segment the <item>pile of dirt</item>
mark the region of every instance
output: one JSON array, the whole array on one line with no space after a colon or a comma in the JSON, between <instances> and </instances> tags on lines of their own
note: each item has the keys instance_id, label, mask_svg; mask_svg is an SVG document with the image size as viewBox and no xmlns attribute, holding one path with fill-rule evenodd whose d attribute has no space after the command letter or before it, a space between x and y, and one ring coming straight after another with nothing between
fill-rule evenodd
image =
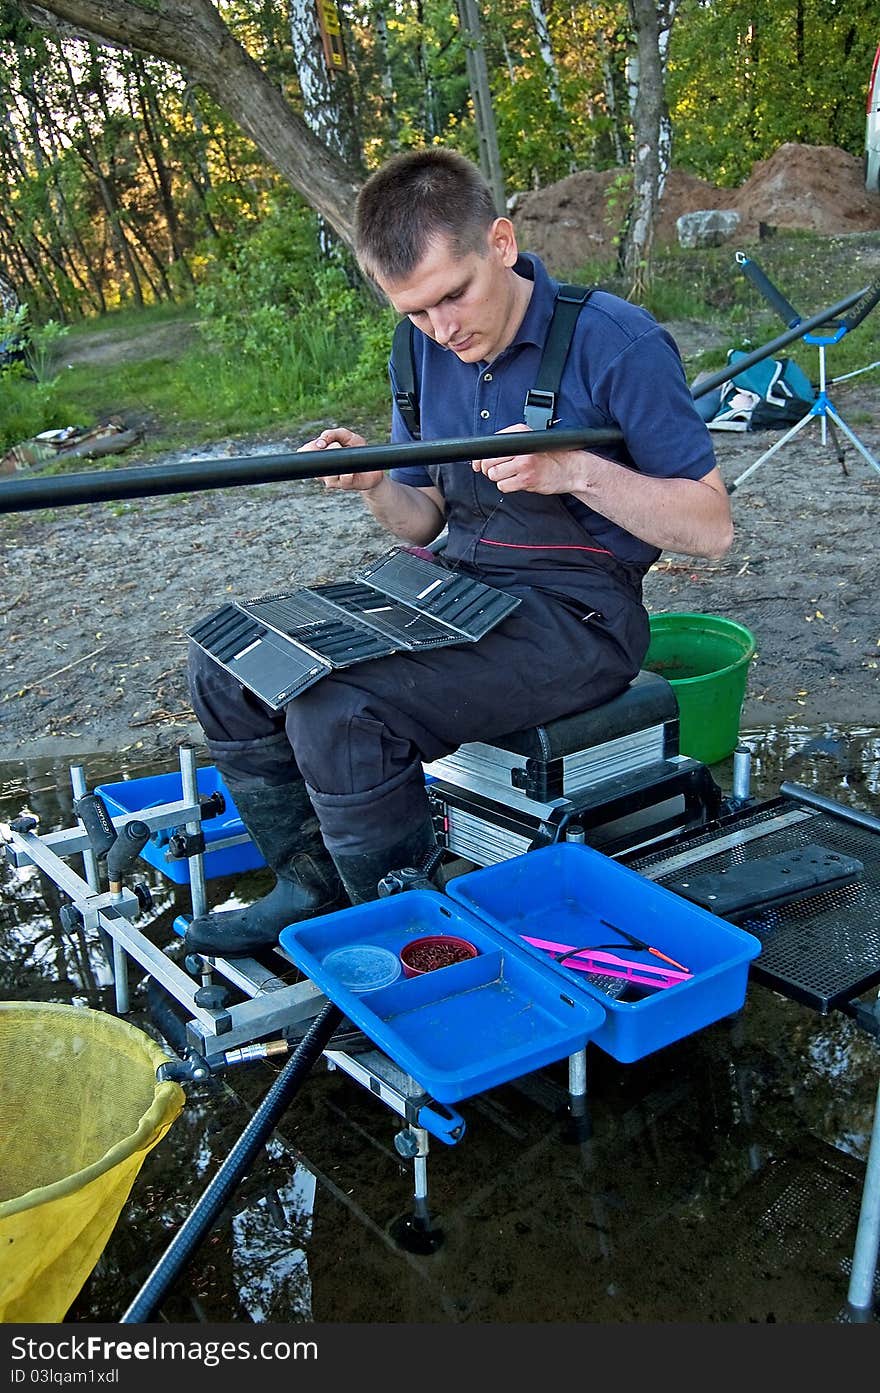
<instances>
[{"instance_id":1,"label":"pile of dirt","mask_svg":"<svg viewBox=\"0 0 880 1393\"><path fill-rule=\"evenodd\" d=\"M717 187L683 170L673 169L668 177L655 230L658 245L677 242L676 221L684 213L714 209L734 209L740 215L737 239L749 243L759 238L761 227L814 231L826 236L880 230L880 200L865 191L862 160L837 147L785 143L769 159L756 163L748 180L736 189ZM572 274L587 261L610 256L620 225L619 214L609 209L609 191L622 170L580 171L543 189L517 197L514 207L520 244L543 258L554 275Z\"/></svg>"}]
</instances>

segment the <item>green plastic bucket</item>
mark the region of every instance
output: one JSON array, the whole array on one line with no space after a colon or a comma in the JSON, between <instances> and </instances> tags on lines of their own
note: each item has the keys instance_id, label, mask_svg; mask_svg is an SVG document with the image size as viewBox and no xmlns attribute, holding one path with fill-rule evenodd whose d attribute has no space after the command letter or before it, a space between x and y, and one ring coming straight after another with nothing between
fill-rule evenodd
<instances>
[{"instance_id":1,"label":"green plastic bucket","mask_svg":"<svg viewBox=\"0 0 880 1393\"><path fill-rule=\"evenodd\" d=\"M756 640L750 630L737 622L718 616L696 613L664 613L650 616L650 643L643 667L664 676L674 689L680 711L680 753L710 765L729 756L738 744L740 718L750 664L756 650Z\"/></svg>"}]
</instances>

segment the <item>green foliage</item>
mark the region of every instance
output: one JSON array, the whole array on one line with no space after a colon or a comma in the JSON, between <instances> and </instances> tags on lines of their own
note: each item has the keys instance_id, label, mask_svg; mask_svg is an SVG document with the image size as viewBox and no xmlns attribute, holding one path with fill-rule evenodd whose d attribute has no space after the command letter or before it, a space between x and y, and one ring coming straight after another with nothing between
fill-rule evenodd
<instances>
[{"instance_id":1,"label":"green foliage","mask_svg":"<svg viewBox=\"0 0 880 1393\"><path fill-rule=\"evenodd\" d=\"M61 324L53 319L49 319L39 326L32 326L29 331L29 338L25 348L26 361L31 372L39 384L49 387L55 383L53 372L60 343L69 332L69 326Z\"/></svg>"},{"instance_id":2,"label":"green foliage","mask_svg":"<svg viewBox=\"0 0 880 1393\"><path fill-rule=\"evenodd\" d=\"M510 188L521 189L548 184L580 168L606 169L616 163L613 134L619 118L609 105L609 90L614 93L622 111L626 107L622 80L627 37L621 31L621 5L588 4L559 7L543 6L550 34L552 70L548 69L539 41L531 8L520 0L500 0L485 16L495 115L502 161Z\"/></svg>"},{"instance_id":3,"label":"green foliage","mask_svg":"<svg viewBox=\"0 0 880 1393\"><path fill-rule=\"evenodd\" d=\"M64 424L57 377L52 374L52 359L57 344L66 332L65 327L49 320L44 326L31 327L28 306L20 305L14 312L0 316L0 349L5 349L5 356L0 359L0 449L5 450L48 429Z\"/></svg>"},{"instance_id":4,"label":"green foliage","mask_svg":"<svg viewBox=\"0 0 880 1393\"><path fill-rule=\"evenodd\" d=\"M261 402L275 417L314 407L324 391L331 399L374 394L385 384L388 343L393 316L379 314L374 300L355 276L352 264L337 247L324 256L319 255L316 216L294 195L278 195L261 222L238 241L227 240L219 246L196 297L204 342L211 355L212 394L225 411L259 411ZM380 353L383 330L387 335Z\"/></svg>"},{"instance_id":5,"label":"green foliage","mask_svg":"<svg viewBox=\"0 0 880 1393\"><path fill-rule=\"evenodd\" d=\"M28 376L25 364L15 363L0 368L0 452L4 452L10 447L35 436L46 430L61 427L70 423L56 380L43 383L36 382Z\"/></svg>"},{"instance_id":6,"label":"green foliage","mask_svg":"<svg viewBox=\"0 0 880 1393\"><path fill-rule=\"evenodd\" d=\"M257 226L241 225L238 237L226 236L209 246L202 282L196 293L197 310L204 317L206 337L220 344L231 342L240 337L240 325L265 308L289 317L308 295L317 261L318 228L316 218L297 201L290 200L291 207L284 201L272 208Z\"/></svg>"},{"instance_id":7,"label":"green foliage","mask_svg":"<svg viewBox=\"0 0 880 1393\"><path fill-rule=\"evenodd\" d=\"M865 0L829 5L826 0L777 0L773 5L755 6L752 0L725 0L724 4L706 4L701 0L682 0L672 33L668 67L667 96L673 126L675 161L716 184L733 187L747 179L755 162L769 157L784 142L834 145L861 156L864 141L865 97L871 62L877 41L876 7Z\"/></svg>"}]
</instances>

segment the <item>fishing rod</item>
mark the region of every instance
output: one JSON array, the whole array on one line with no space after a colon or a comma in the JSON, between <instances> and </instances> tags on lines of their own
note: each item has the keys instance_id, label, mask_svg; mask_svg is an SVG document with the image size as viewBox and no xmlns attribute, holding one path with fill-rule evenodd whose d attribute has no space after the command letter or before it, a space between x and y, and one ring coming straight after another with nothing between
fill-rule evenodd
<instances>
[{"instance_id":1,"label":"fishing rod","mask_svg":"<svg viewBox=\"0 0 880 1393\"><path fill-rule=\"evenodd\" d=\"M231 457L221 460L198 460L167 465L147 465L132 468L0 481L0 514L74 505L147 497L392 468L410 465L492 458L511 445L510 438L496 435L443 440L394 443L348 448L343 454L337 451ZM849 309L873 289L867 286L795 326L701 381L691 389L696 400L748 368ZM523 454L590 447L622 440L620 429L568 428L517 433L516 452Z\"/></svg>"}]
</instances>

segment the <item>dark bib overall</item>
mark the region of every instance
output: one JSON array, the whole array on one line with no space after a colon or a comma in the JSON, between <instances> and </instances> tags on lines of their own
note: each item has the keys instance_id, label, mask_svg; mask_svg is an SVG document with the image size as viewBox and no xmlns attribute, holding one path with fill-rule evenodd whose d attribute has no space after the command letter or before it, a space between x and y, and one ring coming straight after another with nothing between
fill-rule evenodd
<instances>
[{"instance_id":1,"label":"dark bib overall","mask_svg":"<svg viewBox=\"0 0 880 1393\"><path fill-rule=\"evenodd\" d=\"M600 549L559 498L522 493L501 495L494 484L465 462L438 466L432 473L447 495L450 540L437 564L466 572L518 596L522 602L508 618L478 641L415 654L400 653L332 673L294 699L282 712L272 713L216 663L191 646L190 683L195 709L218 767L238 779L260 778L282 783L302 772L330 851L347 853L380 851L424 818L427 808L422 766L471 741L491 742L496 737L604 703L626 687L639 670L649 639L648 619L640 600L641 575Z\"/></svg>"}]
</instances>

